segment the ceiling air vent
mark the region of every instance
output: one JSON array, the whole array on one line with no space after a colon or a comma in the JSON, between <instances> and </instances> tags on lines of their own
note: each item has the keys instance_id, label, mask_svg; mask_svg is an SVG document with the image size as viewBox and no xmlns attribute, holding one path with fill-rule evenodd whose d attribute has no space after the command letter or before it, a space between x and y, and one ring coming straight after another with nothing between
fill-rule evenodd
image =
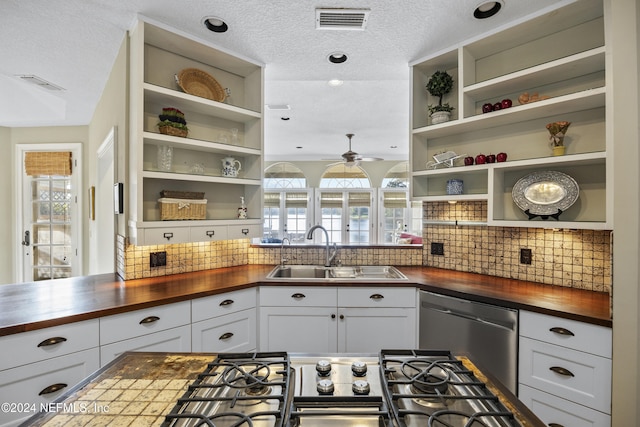
<instances>
[{"instance_id":1,"label":"ceiling air vent","mask_svg":"<svg viewBox=\"0 0 640 427\"><path fill-rule=\"evenodd\" d=\"M316 9L316 29L339 30L364 30L367 22L370 11L369 9L326 8L323 8L321 9Z\"/></svg>"},{"instance_id":2,"label":"ceiling air vent","mask_svg":"<svg viewBox=\"0 0 640 427\"><path fill-rule=\"evenodd\" d=\"M59 91L64 90L63 88L34 75L17 75L16 77L20 78L23 81L37 86L45 89Z\"/></svg>"}]
</instances>

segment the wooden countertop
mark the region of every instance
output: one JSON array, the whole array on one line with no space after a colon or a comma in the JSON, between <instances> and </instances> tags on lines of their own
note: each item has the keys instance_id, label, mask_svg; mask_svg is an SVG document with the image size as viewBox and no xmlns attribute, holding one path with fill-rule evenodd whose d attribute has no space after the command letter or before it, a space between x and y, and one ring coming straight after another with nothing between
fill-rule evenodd
<instances>
[{"instance_id":1,"label":"wooden countertop","mask_svg":"<svg viewBox=\"0 0 640 427\"><path fill-rule=\"evenodd\" d=\"M289 282L266 281L265 278L273 265L247 265L151 278L125 281L115 274L109 274L17 284L0 285L0 336L38 329L207 296L259 285L296 285ZM611 327L610 302L608 294L462 272L424 267L398 267L409 278L408 282L374 284L381 286L415 286L425 290L513 308L529 310ZM314 286L345 286L337 281L323 284L303 284ZM373 286L372 282L347 283L348 286Z\"/></svg>"}]
</instances>

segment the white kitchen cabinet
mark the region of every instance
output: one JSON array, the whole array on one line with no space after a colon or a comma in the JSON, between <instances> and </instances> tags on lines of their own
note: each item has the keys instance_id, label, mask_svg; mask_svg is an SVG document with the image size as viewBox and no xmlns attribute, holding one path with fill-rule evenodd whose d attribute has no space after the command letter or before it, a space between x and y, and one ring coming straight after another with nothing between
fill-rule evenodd
<instances>
[{"instance_id":1,"label":"white kitchen cabinet","mask_svg":"<svg viewBox=\"0 0 640 427\"><path fill-rule=\"evenodd\" d=\"M99 368L99 349L95 347L62 356L54 357L14 368L0 371L0 402L7 405L8 410L0 410L0 427L11 427L16 426L30 416L34 415L42 409L40 405L45 405L53 401Z\"/></svg>"},{"instance_id":2,"label":"white kitchen cabinet","mask_svg":"<svg viewBox=\"0 0 640 427\"><path fill-rule=\"evenodd\" d=\"M73 353L79 351L99 346L99 324L97 319L84 321L36 330L0 337L0 371L7 369Z\"/></svg>"},{"instance_id":3,"label":"white kitchen cabinet","mask_svg":"<svg viewBox=\"0 0 640 427\"><path fill-rule=\"evenodd\" d=\"M251 238L260 236L262 204L261 180L263 168L263 64L231 54L204 41L150 20L140 20L130 32L130 141L129 158L130 172L128 213L130 241L137 245L148 245L217 240L224 238ZM204 192L207 200L206 218L197 220L162 220L157 201L162 190ZM228 94L223 103L183 92L176 81L176 75L185 68L195 68L210 74ZM158 116L166 106L176 108L184 112L189 132L187 137L182 137L160 134L157 126ZM222 176L222 160L226 157L232 157L240 161L242 166L237 177ZM159 169L157 158L158 147L172 147L172 161L170 170ZM249 218L236 219L241 197L245 200ZM226 230L230 225L241 226L240 232Z\"/></svg>"},{"instance_id":4,"label":"white kitchen cabinet","mask_svg":"<svg viewBox=\"0 0 640 427\"><path fill-rule=\"evenodd\" d=\"M321 352L377 352L382 348L415 348L417 340L416 293L415 288L395 288L301 287L261 287L260 292L260 349L264 351Z\"/></svg>"},{"instance_id":5,"label":"white kitchen cabinet","mask_svg":"<svg viewBox=\"0 0 640 427\"><path fill-rule=\"evenodd\" d=\"M488 225L516 227L549 227L550 221L557 228L612 229L612 141L607 135L606 104L608 96L605 74L607 66L603 8L601 0L584 0L565 6L509 28L464 43L411 63L411 139L412 199L428 202L487 200ZM563 172L574 178L580 188L578 201L556 220L529 219L512 201L511 190L517 181L530 173L547 170ZM432 73L445 69L455 80L454 88L444 99L455 107L451 121L434 125L429 124L427 105L438 102L424 89ZM437 154L451 150L458 154L474 157L479 154L507 152L507 162L468 166L462 166L459 160L454 167L431 168L426 165ZM549 134L545 127L548 122L567 121L572 123L565 138L566 155L553 157L549 145ZM513 107L482 114L482 104L495 103L507 98L513 101ZM463 195L446 195L446 182L451 179L463 179ZM549 96L545 100L519 105L518 97L525 92Z\"/></svg>"},{"instance_id":6,"label":"white kitchen cabinet","mask_svg":"<svg viewBox=\"0 0 640 427\"><path fill-rule=\"evenodd\" d=\"M256 305L257 301L256 290L253 288L192 300L192 352L245 352L252 351L257 348L256 317Z\"/></svg>"},{"instance_id":7,"label":"white kitchen cabinet","mask_svg":"<svg viewBox=\"0 0 640 427\"><path fill-rule=\"evenodd\" d=\"M521 310L520 317L519 365L520 399L547 423L555 423L567 427L589 425L580 421L587 418L592 425L607 426L611 411L611 359L612 337L610 328ZM567 415L568 411L576 417L572 418Z\"/></svg>"}]
</instances>

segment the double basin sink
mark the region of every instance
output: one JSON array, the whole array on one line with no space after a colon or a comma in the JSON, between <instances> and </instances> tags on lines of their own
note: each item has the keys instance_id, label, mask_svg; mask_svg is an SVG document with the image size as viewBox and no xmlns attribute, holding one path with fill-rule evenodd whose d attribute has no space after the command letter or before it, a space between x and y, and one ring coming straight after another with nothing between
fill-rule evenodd
<instances>
[{"instance_id":1,"label":"double basin sink","mask_svg":"<svg viewBox=\"0 0 640 427\"><path fill-rule=\"evenodd\" d=\"M404 281L409 279L393 266L335 266L327 267L319 265L279 265L272 270L266 277L268 279L282 281Z\"/></svg>"}]
</instances>

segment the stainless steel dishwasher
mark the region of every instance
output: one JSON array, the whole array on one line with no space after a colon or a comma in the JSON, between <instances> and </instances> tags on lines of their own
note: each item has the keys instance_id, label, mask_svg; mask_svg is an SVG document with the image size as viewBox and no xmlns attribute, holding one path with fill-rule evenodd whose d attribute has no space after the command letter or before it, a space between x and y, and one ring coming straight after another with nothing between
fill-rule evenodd
<instances>
[{"instance_id":1,"label":"stainless steel dishwasher","mask_svg":"<svg viewBox=\"0 0 640 427\"><path fill-rule=\"evenodd\" d=\"M448 350L454 353L466 354L483 369L487 370L515 394L517 390L517 365L518 311L488 304L474 302L424 291L420 291L420 319L419 344L421 349Z\"/></svg>"}]
</instances>

